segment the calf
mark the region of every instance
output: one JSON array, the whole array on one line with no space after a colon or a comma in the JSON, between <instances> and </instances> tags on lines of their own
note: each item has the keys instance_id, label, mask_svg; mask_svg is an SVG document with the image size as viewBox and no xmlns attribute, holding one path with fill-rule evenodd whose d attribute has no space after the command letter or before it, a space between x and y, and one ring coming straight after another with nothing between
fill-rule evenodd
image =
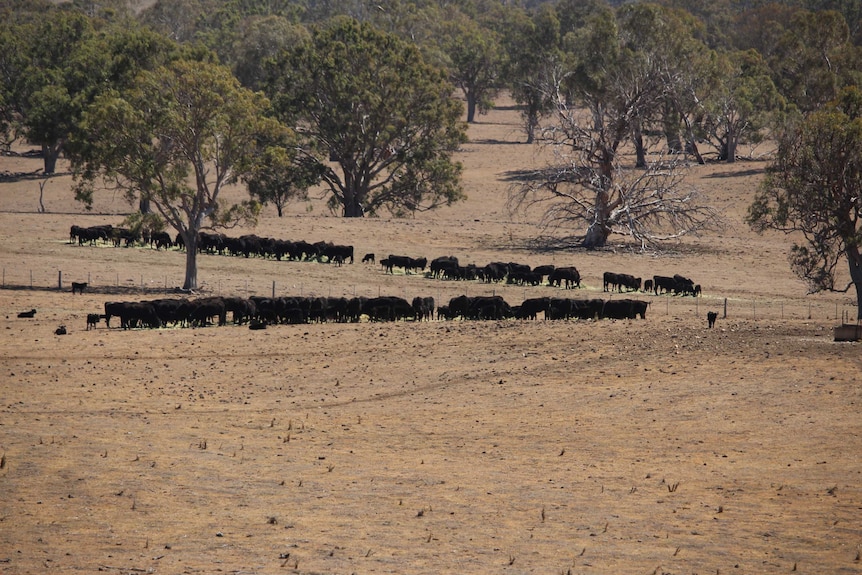
<instances>
[{"instance_id":1,"label":"calf","mask_svg":"<svg viewBox=\"0 0 862 575\"><path fill-rule=\"evenodd\" d=\"M72 289L72 293L75 294L75 293L82 294L87 287L88 286L87 282L71 282Z\"/></svg>"},{"instance_id":2,"label":"calf","mask_svg":"<svg viewBox=\"0 0 862 575\"><path fill-rule=\"evenodd\" d=\"M96 313L87 313L87 321L86 330L95 329L97 326L102 316Z\"/></svg>"},{"instance_id":3,"label":"calf","mask_svg":"<svg viewBox=\"0 0 862 575\"><path fill-rule=\"evenodd\" d=\"M36 309L31 309L31 310L23 312L18 313L17 317L20 318L31 318L35 317Z\"/></svg>"},{"instance_id":4,"label":"calf","mask_svg":"<svg viewBox=\"0 0 862 575\"><path fill-rule=\"evenodd\" d=\"M707 314L708 326L710 329L714 327L718 315L717 312L708 312Z\"/></svg>"},{"instance_id":5,"label":"calf","mask_svg":"<svg viewBox=\"0 0 862 575\"><path fill-rule=\"evenodd\" d=\"M362 259L362 263L375 263L375 254L373 253L368 253L364 255Z\"/></svg>"},{"instance_id":6,"label":"calf","mask_svg":"<svg viewBox=\"0 0 862 575\"><path fill-rule=\"evenodd\" d=\"M66 335L67 333L66 327L64 325L60 325L55 331L55 335Z\"/></svg>"}]
</instances>

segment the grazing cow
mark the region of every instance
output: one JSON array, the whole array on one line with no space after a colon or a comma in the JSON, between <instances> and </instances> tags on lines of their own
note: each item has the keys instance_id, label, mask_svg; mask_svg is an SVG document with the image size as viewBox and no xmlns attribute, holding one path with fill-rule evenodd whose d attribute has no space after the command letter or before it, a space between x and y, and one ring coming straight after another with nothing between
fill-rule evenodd
<instances>
[{"instance_id":1,"label":"grazing cow","mask_svg":"<svg viewBox=\"0 0 862 575\"><path fill-rule=\"evenodd\" d=\"M362 261L362 263L375 263L375 254L373 253L367 253L363 256Z\"/></svg>"},{"instance_id":2,"label":"grazing cow","mask_svg":"<svg viewBox=\"0 0 862 575\"><path fill-rule=\"evenodd\" d=\"M569 266L567 267L557 267L548 277L548 281L551 286L564 287L565 289L569 289L575 287L579 288L581 278L578 270L573 266Z\"/></svg>"},{"instance_id":3,"label":"grazing cow","mask_svg":"<svg viewBox=\"0 0 862 575\"><path fill-rule=\"evenodd\" d=\"M414 311L414 321L431 321L434 316L435 302L433 297L417 297L412 300L412 307Z\"/></svg>"},{"instance_id":4,"label":"grazing cow","mask_svg":"<svg viewBox=\"0 0 862 575\"><path fill-rule=\"evenodd\" d=\"M138 233L127 228L113 228L110 233L110 237L113 243L114 247L119 247L124 242L126 247L132 246L130 245L141 238Z\"/></svg>"},{"instance_id":5,"label":"grazing cow","mask_svg":"<svg viewBox=\"0 0 862 575\"><path fill-rule=\"evenodd\" d=\"M429 266L432 277L437 278L451 276L451 271L459 269L459 261L457 257L453 256L440 256L431 261L430 266Z\"/></svg>"},{"instance_id":6,"label":"grazing cow","mask_svg":"<svg viewBox=\"0 0 862 575\"><path fill-rule=\"evenodd\" d=\"M232 312L233 323L237 324L241 324L251 320L255 316L257 312L254 300L237 297L225 297L224 300L226 312Z\"/></svg>"},{"instance_id":7,"label":"grazing cow","mask_svg":"<svg viewBox=\"0 0 862 575\"><path fill-rule=\"evenodd\" d=\"M413 308L409 302L402 298L394 296L380 296L382 297L371 298L366 301L363 312L368 316L370 321L395 321L401 319L413 318L414 314Z\"/></svg>"},{"instance_id":8,"label":"grazing cow","mask_svg":"<svg viewBox=\"0 0 862 575\"><path fill-rule=\"evenodd\" d=\"M648 293L653 291L653 280L651 279L646 279L648 280L644 280L643 287L643 292Z\"/></svg>"},{"instance_id":9,"label":"grazing cow","mask_svg":"<svg viewBox=\"0 0 862 575\"><path fill-rule=\"evenodd\" d=\"M437 308L437 316L438 320L449 320L454 319L451 313L448 305L442 305Z\"/></svg>"},{"instance_id":10,"label":"grazing cow","mask_svg":"<svg viewBox=\"0 0 862 575\"><path fill-rule=\"evenodd\" d=\"M354 247L351 245L337 245L325 242L319 242L315 245L317 248L318 260L325 257L328 262L340 264L349 259L352 265L354 262Z\"/></svg>"},{"instance_id":11,"label":"grazing cow","mask_svg":"<svg viewBox=\"0 0 862 575\"><path fill-rule=\"evenodd\" d=\"M523 301L516 314L517 319L529 319L536 320L539 312L544 312L546 319L550 302L550 297L538 297L536 298L530 298Z\"/></svg>"},{"instance_id":12,"label":"grazing cow","mask_svg":"<svg viewBox=\"0 0 862 575\"><path fill-rule=\"evenodd\" d=\"M676 282L676 287L675 292L676 294L696 296L694 282L690 279L685 277L678 274L674 274L673 278Z\"/></svg>"},{"instance_id":13,"label":"grazing cow","mask_svg":"<svg viewBox=\"0 0 862 575\"><path fill-rule=\"evenodd\" d=\"M708 324L708 328L713 328L717 319L718 315L717 312L708 312L707 315Z\"/></svg>"},{"instance_id":14,"label":"grazing cow","mask_svg":"<svg viewBox=\"0 0 862 575\"><path fill-rule=\"evenodd\" d=\"M96 329L99 322L101 318L100 314L96 313L87 313L87 319L86 330Z\"/></svg>"},{"instance_id":15,"label":"grazing cow","mask_svg":"<svg viewBox=\"0 0 862 575\"><path fill-rule=\"evenodd\" d=\"M533 269L533 273L537 275L542 277L542 281L544 281L544 277L549 276L555 269L555 265L543 265L537 266Z\"/></svg>"},{"instance_id":16,"label":"grazing cow","mask_svg":"<svg viewBox=\"0 0 862 575\"><path fill-rule=\"evenodd\" d=\"M31 310L23 312L18 313L17 317L20 318L32 318L34 317L36 313L36 309L31 309Z\"/></svg>"},{"instance_id":17,"label":"grazing cow","mask_svg":"<svg viewBox=\"0 0 862 575\"><path fill-rule=\"evenodd\" d=\"M79 294L83 294L88 285L87 282L71 282L72 290L73 294L77 293Z\"/></svg>"},{"instance_id":18,"label":"grazing cow","mask_svg":"<svg viewBox=\"0 0 862 575\"><path fill-rule=\"evenodd\" d=\"M639 316L645 320L645 315L649 302L629 299L623 299L621 300L609 300L604 303L602 314L602 318L619 319L635 319Z\"/></svg>"},{"instance_id":19,"label":"grazing cow","mask_svg":"<svg viewBox=\"0 0 862 575\"><path fill-rule=\"evenodd\" d=\"M604 272L603 277L603 292L613 291L614 287L619 284L618 278L618 274L611 272Z\"/></svg>"},{"instance_id":20,"label":"grazing cow","mask_svg":"<svg viewBox=\"0 0 862 575\"><path fill-rule=\"evenodd\" d=\"M156 328L161 327L162 323L156 312L155 306L148 302L105 302L105 314L106 326L110 328L110 319L115 316L120 318L121 326L122 329L131 329L139 326Z\"/></svg>"},{"instance_id":21,"label":"grazing cow","mask_svg":"<svg viewBox=\"0 0 862 575\"><path fill-rule=\"evenodd\" d=\"M380 264L385 268L388 273L393 273L393 269L396 267L402 267L408 275L413 271L424 271L427 264L427 258L414 258L407 256L388 255L390 257L380 260Z\"/></svg>"},{"instance_id":22,"label":"grazing cow","mask_svg":"<svg viewBox=\"0 0 862 575\"><path fill-rule=\"evenodd\" d=\"M191 308L188 315L189 324L195 327L203 327L212 321L212 318L217 317L219 326L224 326L226 323L226 307L224 298L216 296L212 297L206 297L197 299L190 302Z\"/></svg>"},{"instance_id":23,"label":"grazing cow","mask_svg":"<svg viewBox=\"0 0 862 575\"><path fill-rule=\"evenodd\" d=\"M655 275L653 279L654 294L659 295L662 293L677 293L677 282L673 277L661 276Z\"/></svg>"},{"instance_id":24,"label":"grazing cow","mask_svg":"<svg viewBox=\"0 0 862 575\"><path fill-rule=\"evenodd\" d=\"M153 233L150 240L152 246L153 244L157 250L164 248L165 250L171 247L175 244L171 239L170 235L165 231Z\"/></svg>"}]
</instances>

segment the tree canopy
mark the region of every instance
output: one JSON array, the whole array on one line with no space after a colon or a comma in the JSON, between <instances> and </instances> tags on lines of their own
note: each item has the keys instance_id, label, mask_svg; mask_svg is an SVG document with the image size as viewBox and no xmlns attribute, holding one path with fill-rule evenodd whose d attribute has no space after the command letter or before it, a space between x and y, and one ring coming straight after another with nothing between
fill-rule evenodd
<instances>
[{"instance_id":1,"label":"tree canopy","mask_svg":"<svg viewBox=\"0 0 862 575\"><path fill-rule=\"evenodd\" d=\"M286 124L295 126L306 141L306 155L324 166L323 179L331 193L330 207L348 217L356 217L386 209L395 214L406 214L450 204L463 197L460 185L461 166L450 157L466 139L466 126L460 119L463 107L452 95L453 88L447 80L445 71L426 64L417 48L396 37L349 18L339 18L326 25L315 28L310 41L282 54L273 63L268 90L279 116Z\"/></svg>"},{"instance_id":2,"label":"tree canopy","mask_svg":"<svg viewBox=\"0 0 862 575\"><path fill-rule=\"evenodd\" d=\"M846 257L852 286L856 287L858 319L862 319L862 229L860 201L862 197L862 91L854 87L843 90L838 99L807 117L787 131L780 144L778 155L748 211L748 222L757 231L771 229L800 234L803 241L793 244L790 255L790 264L797 276L806 281L811 292L837 290L836 273L839 262Z\"/></svg>"},{"instance_id":3,"label":"tree canopy","mask_svg":"<svg viewBox=\"0 0 862 575\"><path fill-rule=\"evenodd\" d=\"M179 60L150 72L143 72L127 91L111 91L100 96L84 115L82 123L82 141L76 142L77 155L73 164L77 198L90 205L97 185L103 184L122 191L131 202L146 197L165 221L182 235L186 249L185 290L198 288L196 258L199 233L202 229L228 227L242 221L254 221L260 206L252 201L228 206L221 201L222 189L253 170L257 156L257 144L261 139L272 138L283 128L265 115L269 105L263 95L242 88L229 70L216 64L198 61Z\"/></svg>"}]
</instances>

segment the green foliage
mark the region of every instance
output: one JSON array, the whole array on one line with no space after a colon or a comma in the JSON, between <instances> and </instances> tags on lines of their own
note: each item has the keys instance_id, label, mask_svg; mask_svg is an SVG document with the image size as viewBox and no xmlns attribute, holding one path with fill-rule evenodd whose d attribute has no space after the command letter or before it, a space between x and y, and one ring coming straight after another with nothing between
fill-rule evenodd
<instances>
[{"instance_id":1,"label":"green foliage","mask_svg":"<svg viewBox=\"0 0 862 575\"><path fill-rule=\"evenodd\" d=\"M807 282L812 292L835 289L835 270L841 258L846 257L850 267L850 276L857 289L857 297L862 305L862 269L860 215L860 199L862 195L862 92L856 88L848 88L841 92L838 99L789 128L781 143L778 155L748 211L748 223L757 231L770 229L801 233L806 242L793 245L790 257L791 267L796 274Z\"/></svg>"},{"instance_id":2,"label":"green foliage","mask_svg":"<svg viewBox=\"0 0 862 575\"><path fill-rule=\"evenodd\" d=\"M286 204L295 199L306 199L308 188L318 183L323 175L323 164L301 152L295 133L285 130L276 137L258 143L260 153L251 171L243 177L251 197L265 204L271 203L276 206L279 218L283 216L283 210Z\"/></svg>"},{"instance_id":3,"label":"green foliage","mask_svg":"<svg viewBox=\"0 0 862 575\"><path fill-rule=\"evenodd\" d=\"M816 12L799 11L795 14L777 45L771 60L775 82L784 97L805 113L818 109L837 96L841 87L851 84L858 58L854 57L856 52L849 42L849 28L840 13L832 11Z\"/></svg>"},{"instance_id":4,"label":"green foliage","mask_svg":"<svg viewBox=\"0 0 862 575\"><path fill-rule=\"evenodd\" d=\"M462 197L459 180L460 166L451 162L451 155L466 138L465 126L460 120L462 106L450 96L453 89L446 79L445 72L426 64L417 49L396 37L351 19L341 18L314 30L310 42L284 54L274 63L268 89L276 109L286 124L300 126L307 143L302 148L320 150L330 158L322 177L332 193L333 203L348 217L360 216L365 212L373 214L384 208L394 213L421 211L454 202Z\"/></svg>"},{"instance_id":5,"label":"green foliage","mask_svg":"<svg viewBox=\"0 0 862 575\"><path fill-rule=\"evenodd\" d=\"M701 127L704 136L718 151L720 160L731 162L735 161L739 144L744 142L757 143L762 136L762 132L785 107L785 101L773 84L769 69L756 50L742 51L720 57L717 62L720 82L705 98L704 107L705 114L702 119Z\"/></svg>"},{"instance_id":6,"label":"green foliage","mask_svg":"<svg viewBox=\"0 0 862 575\"><path fill-rule=\"evenodd\" d=\"M440 44L442 51L446 56L447 66L450 71L450 76L455 85L463 91L467 101L467 122L473 122L477 111L481 114L490 109L500 86L500 76L504 61L504 55L497 34L493 31L482 27L475 21L457 13L455 17L446 21L442 27Z\"/></svg>"},{"instance_id":7,"label":"green foliage","mask_svg":"<svg viewBox=\"0 0 862 575\"><path fill-rule=\"evenodd\" d=\"M260 204L253 201L227 206L219 199L222 189L252 171L257 163L257 142L272 137L281 129L277 122L266 117L268 102L262 95L243 89L226 68L206 62L179 60L153 71L140 74L130 88L121 93L115 90L100 95L83 117L81 141L75 146L79 152L73 165L77 199L91 203L96 184L102 183L123 191L131 203L141 198L147 199L165 221L182 235L187 247L186 290L197 287L196 250L197 233L204 228L230 227L240 222L254 222L260 210Z\"/></svg>"}]
</instances>

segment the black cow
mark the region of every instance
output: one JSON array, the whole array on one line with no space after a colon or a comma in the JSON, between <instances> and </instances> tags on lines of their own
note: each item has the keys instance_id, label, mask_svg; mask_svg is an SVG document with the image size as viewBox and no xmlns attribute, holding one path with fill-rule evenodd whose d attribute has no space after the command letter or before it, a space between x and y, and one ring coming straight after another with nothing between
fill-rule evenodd
<instances>
[{"instance_id":1,"label":"black cow","mask_svg":"<svg viewBox=\"0 0 862 575\"><path fill-rule=\"evenodd\" d=\"M410 302L402 298L394 296L380 296L382 297L370 298L365 302L363 313L368 316L371 321L395 321L401 319L407 319L413 317L413 309Z\"/></svg>"},{"instance_id":2,"label":"black cow","mask_svg":"<svg viewBox=\"0 0 862 575\"><path fill-rule=\"evenodd\" d=\"M514 316L520 319L529 319L536 320L539 312L544 313L547 320L547 314L550 303L550 297L525 298Z\"/></svg>"},{"instance_id":3,"label":"black cow","mask_svg":"<svg viewBox=\"0 0 862 575\"><path fill-rule=\"evenodd\" d=\"M239 297L226 297L224 299L226 312L231 312L233 323L240 325L252 319L256 314L256 307L253 300Z\"/></svg>"},{"instance_id":4,"label":"black cow","mask_svg":"<svg viewBox=\"0 0 862 575\"><path fill-rule=\"evenodd\" d=\"M31 310L18 313L17 317L20 318L32 318L34 317L36 313L36 309L31 309Z\"/></svg>"},{"instance_id":5,"label":"black cow","mask_svg":"<svg viewBox=\"0 0 862 575\"><path fill-rule=\"evenodd\" d=\"M375 263L375 254L373 253L367 253L363 256L362 261L362 263L366 263L370 262L371 263Z\"/></svg>"},{"instance_id":6,"label":"black cow","mask_svg":"<svg viewBox=\"0 0 862 575\"><path fill-rule=\"evenodd\" d=\"M609 300L604 303L601 317L612 319L635 319L639 316L645 320L645 315L649 302L639 300L625 299L620 300Z\"/></svg>"},{"instance_id":7,"label":"black cow","mask_svg":"<svg viewBox=\"0 0 862 575\"><path fill-rule=\"evenodd\" d=\"M411 273L411 271L423 271L427 264L427 258L414 258L407 256L389 255L388 257L380 261L381 265L385 268L388 273L393 273L393 269L396 267L400 267L404 269L406 273Z\"/></svg>"},{"instance_id":8,"label":"black cow","mask_svg":"<svg viewBox=\"0 0 862 575\"><path fill-rule=\"evenodd\" d=\"M429 268L431 273L431 276L435 278L448 277L452 276L451 270L457 270L459 267L459 261L457 257L453 256L440 256L431 261Z\"/></svg>"},{"instance_id":9,"label":"black cow","mask_svg":"<svg viewBox=\"0 0 862 575\"><path fill-rule=\"evenodd\" d=\"M354 247L351 245L335 245L337 244L326 243L319 248L319 257L325 257L330 263L342 263L349 259L352 265L354 262Z\"/></svg>"},{"instance_id":10,"label":"black cow","mask_svg":"<svg viewBox=\"0 0 862 575\"><path fill-rule=\"evenodd\" d=\"M159 319L164 326L170 324L176 326L177 324L184 325L188 323L188 315L191 308L189 300L185 299L161 298L149 302L154 308Z\"/></svg>"},{"instance_id":11,"label":"black cow","mask_svg":"<svg viewBox=\"0 0 862 575\"><path fill-rule=\"evenodd\" d=\"M87 313L87 321L86 330L96 329L98 324L100 320L103 316L97 313Z\"/></svg>"},{"instance_id":12,"label":"black cow","mask_svg":"<svg viewBox=\"0 0 862 575\"><path fill-rule=\"evenodd\" d=\"M170 235L166 232L162 231L163 232L157 232L151 235L150 242L157 250L162 248L167 249L173 246L174 244L171 239Z\"/></svg>"},{"instance_id":13,"label":"black cow","mask_svg":"<svg viewBox=\"0 0 862 575\"><path fill-rule=\"evenodd\" d=\"M224 298L216 296L196 299L190 302L190 309L188 315L189 324L194 327L203 327L212 321L212 319L217 317L218 325L222 326L226 324L226 307Z\"/></svg>"},{"instance_id":14,"label":"black cow","mask_svg":"<svg viewBox=\"0 0 862 575\"><path fill-rule=\"evenodd\" d=\"M708 328L713 328L717 319L719 313L715 312L708 312L707 315L708 324Z\"/></svg>"},{"instance_id":15,"label":"black cow","mask_svg":"<svg viewBox=\"0 0 862 575\"><path fill-rule=\"evenodd\" d=\"M567 289L574 287L580 287L580 282L581 278L578 270L573 266L566 267L557 267L548 277L549 285L560 287L564 287Z\"/></svg>"},{"instance_id":16,"label":"black cow","mask_svg":"<svg viewBox=\"0 0 862 575\"><path fill-rule=\"evenodd\" d=\"M149 302L105 302L105 312L106 326L110 328L110 317L115 316L120 317L120 325L122 329L130 329L138 327L147 327L156 328L161 327L162 323L157 314L153 305Z\"/></svg>"},{"instance_id":17,"label":"black cow","mask_svg":"<svg viewBox=\"0 0 862 575\"><path fill-rule=\"evenodd\" d=\"M676 293L677 289L677 282L673 277L661 276L655 275L657 276L653 276L653 282L654 294L659 295L662 293Z\"/></svg>"},{"instance_id":18,"label":"black cow","mask_svg":"<svg viewBox=\"0 0 862 575\"><path fill-rule=\"evenodd\" d=\"M87 282L72 282L71 285L73 294L77 293L79 294L83 294L88 285Z\"/></svg>"},{"instance_id":19,"label":"black cow","mask_svg":"<svg viewBox=\"0 0 862 575\"><path fill-rule=\"evenodd\" d=\"M550 275L555 269L555 265L541 265L537 266L533 269L533 273L542 276L542 281L544 281L544 278Z\"/></svg>"},{"instance_id":20,"label":"black cow","mask_svg":"<svg viewBox=\"0 0 862 575\"><path fill-rule=\"evenodd\" d=\"M412 306L414 313L414 319L417 321L430 321L434 318L435 302L433 297L417 297L412 300Z\"/></svg>"}]
</instances>

